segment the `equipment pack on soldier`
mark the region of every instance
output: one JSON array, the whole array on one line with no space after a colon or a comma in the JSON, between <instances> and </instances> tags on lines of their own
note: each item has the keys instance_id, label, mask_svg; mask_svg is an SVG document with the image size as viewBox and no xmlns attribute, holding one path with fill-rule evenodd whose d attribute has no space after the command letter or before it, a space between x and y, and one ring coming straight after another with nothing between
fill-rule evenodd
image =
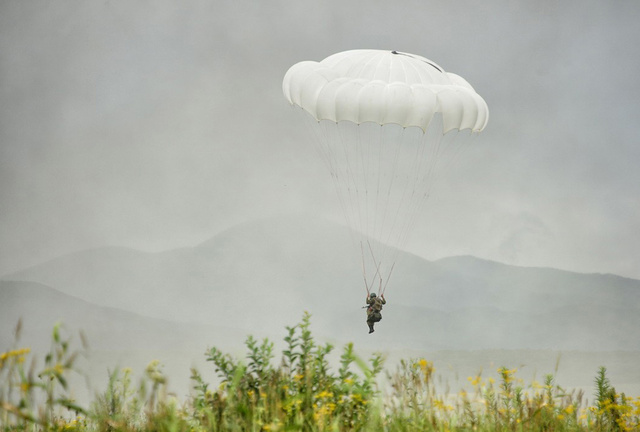
<instances>
[{"instance_id":1,"label":"equipment pack on soldier","mask_svg":"<svg viewBox=\"0 0 640 432\"><path fill-rule=\"evenodd\" d=\"M369 327L369 333L374 333L374 324L382 319L381 311L386 301L383 294L378 298L375 293L371 293L366 299L367 307L367 323Z\"/></svg>"}]
</instances>

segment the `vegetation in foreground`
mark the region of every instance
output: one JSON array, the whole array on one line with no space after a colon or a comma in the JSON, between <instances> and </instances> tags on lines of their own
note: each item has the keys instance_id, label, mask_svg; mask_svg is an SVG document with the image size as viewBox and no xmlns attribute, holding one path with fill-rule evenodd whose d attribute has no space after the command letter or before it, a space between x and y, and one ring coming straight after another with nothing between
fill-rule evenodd
<instances>
[{"instance_id":1,"label":"vegetation in foreground","mask_svg":"<svg viewBox=\"0 0 640 432\"><path fill-rule=\"evenodd\" d=\"M187 401L179 401L167 392L165 376L156 360L150 363L141 382L137 386L132 385L131 372L126 369L111 373L106 392L98 395L89 407L78 406L69 396L68 380L79 352L71 352L68 339L62 339L58 325L53 330L51 351L45 356L43 367L38 371L29 348L18 348L0 354L0 424L3 431L61 431L80 430L103 431L446 431L623 431L640 430L640 399L618 394L608 381L604 366L598 371L594 383L596 404L587 406L581 393L567 392L556 383L552 375L546 376L544 383L526 384L516 377L516 369L499 368L499 380L468 377L473 391L439 395L434 386L434 367L425 359L402 360L394 372L384 372L382 355L375 355L365 361L356 356L352 344L344 345L337 371L329 367L328 356L335 347L316 343L310 330L310 316L306 313L300 323L287 329L286 345L277 364L270 340L257 341L251 336L246 340L247 358L241 361L212 347L206 354L222 383L214 387L205 381L197 370L192 370L193 390ZM382 390L377 383L384 378L387 383Z\"/></svg>"}]
</instances>

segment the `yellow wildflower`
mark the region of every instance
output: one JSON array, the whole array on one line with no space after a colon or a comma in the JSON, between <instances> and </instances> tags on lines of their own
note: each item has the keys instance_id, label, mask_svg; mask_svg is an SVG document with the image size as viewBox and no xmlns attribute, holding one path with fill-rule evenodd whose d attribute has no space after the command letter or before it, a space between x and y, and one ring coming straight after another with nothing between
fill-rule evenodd
<instances>
[{"instance_id":1,"label":"yellow wildflower","mask_svg":"<svg viewBox=\"0 0 640 432\"><path fill-rule=\"evenodd\" d=\"M316 398L319 399L327 399L333 397L333 393L330 392L325 390L316 395Z\"/></svg>"},{"instance_id":2,"label":"yellow wildflower","mask_svg":"<svg viewBox=\"0 0 640 432\"><path fill-rule=\"evenodd\" d=\"M163 384L166 382L166 378L164 376L161 371L161 365L159 360L152 360L147 366L145 371L148 377L157 384Z\"/></svg>"},{"instance_id":3,"label":"yellow wildflower","mask_svg":"<svg viewBox=\"0 0 640 432\"><path fill-rule=\"evenodd\" d=\"M16 358L17 363L23 363L25 359L26 354L30 353L30 348L23 348L9 351L0 354L0 366L2 366L5 361L11 358Z\"/></svg>"},{"instance_id":4,"label":"yellow wildflower","mask_svg":"<svg viewBox=\"0 0 640 432\"><path fill-rule=\"evenodd\" d=\"M514 375L517 371L517 369L508 369L504 367L498 369L498 373L500 373L505 383L509 383L513 381L513 377Z\"/></svg>"},{"instance_id":5,"label":"yellow wildflower","mask_svg":"<svg viewBox=\"0 0 640 432\"><path fill-rule=\"evenodd\" d=\"M569 405L564 409L565 413L569 415L573 414L575 408L574 405Z\"/></svg>"},{"instance_id":6,"label":"yellow wildflower","mask_svg":"<svg viewBox=\"0 0 640 432\"><path fill-rule=\"evenodd\" d=\"M480 375L478 375L474 377L469 377L467 378L468 380L474 387L479 385L482 381Z\"/></svg>"},{"instance_id":7,"label":"yellow wildflower","mask_svg":"<svg viewBox=\"0 0 640 432\"><path fill-rule=\"evenodd\" d=\"M434 370L433 363L428 361L427 360L423 358L418 361L418 365L421 369L422 371L425 375L429 375L434 372Z\"/></svg>"}]
</instances>

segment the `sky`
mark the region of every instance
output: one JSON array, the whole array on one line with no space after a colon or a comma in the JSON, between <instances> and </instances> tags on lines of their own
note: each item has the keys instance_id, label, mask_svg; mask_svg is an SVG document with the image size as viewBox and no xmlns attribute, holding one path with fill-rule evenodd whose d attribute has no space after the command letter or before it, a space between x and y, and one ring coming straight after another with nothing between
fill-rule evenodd
<instances>
[{"instance_id":1,"label":"sky","mask_svg":"<svg viewBox=\"0 0 640 432\"><path fill-rule=\"evenodd\" d=\"M155 251L194 245L235 224L252 219L291 214L336 218L339 212L329 176L282 94L281 81L289 66L303 60L319 60L339 51L362 48L389 49L419 54L464 77L486 101L490 110L489 124L442 179L421 214L406 248L427 259L466 254L516 265L551 267L585 273L610 273L640 279L640 107L639 4L636 0L488 1L361 0L185 1L77 1L5 0L0 3L0 275L11 272L75 251L110 245Z\"/></svg>"}]
</instances>

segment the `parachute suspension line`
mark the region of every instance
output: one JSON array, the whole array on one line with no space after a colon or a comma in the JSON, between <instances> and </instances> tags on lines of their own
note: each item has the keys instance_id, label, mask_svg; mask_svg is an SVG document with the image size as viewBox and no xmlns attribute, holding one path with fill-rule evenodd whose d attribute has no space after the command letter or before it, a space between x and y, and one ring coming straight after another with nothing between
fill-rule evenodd
<instances>
[{"instance_id":1,"label":"parachute suspension line","mask_svg":"<svg viewBox=\"0 0 640 432\"><path fill-rule=\"evenodd\" d=\"M370 236L369 225L370 227L369 202L368 169L368 162L366 158L370 151L371 147L371 143L365 140L362 135L365 130L363 125L358 125L356 130L357 132L357 139L355 140L356 150L356 155L360 155L357 159L358 164L356 174L353 178L358 178L363 191L359 194L357 202L359 211L359 223L358 227L360 232L361 241Z\"/></svg>"},{"instance_id":2,"label":"parachute suspension line","mask_svg":"<svg viewBox=\"0 0 640 432\"><path fill-rule=\"evenodd\" d=\"M381 295L385 295L384 294L386 291L387 286L391 277L391 275L395 266L396 262L394 261L391 267L384 285L381 290Z\"/></svg>"},{"instance_id":3,"label":"parachute suspension line","mask_svg":"<svg viewBox=\"0 0 640 432\"><path fill-rule=\"evenodd\" d=\"M379 237L384 245L391 245L391 247L384 247L379 258L380 262L393 263L395 259L394 253L394 249L397 245L397 232L398 216L402 210L402 196L398 196L398 191L404 191L403 179L402 160L404 133L405 129L396 125L392 125L385 130L383 137L381 163L386 167L386 182L382 184L383 189L381 192L382 200L384 207L382 212L381 227L386 227L386 229L380 231Z\"/></svg>"},{"instance_id":4,"label":"parachute suspension line","mask_svg":"<svg viewBox=\"0 0 640 432\"><path fill-rule=\"evenodd\" d=\"M435 183L439 177L438 173L442 172L441 166L446 157L446 153L448 149L446 142L450 137L455 136L456 132L453 131L446 134L439 133L434 142L432 153L432 161L426 175L427 176L426 181L429 186L425 193L428 196L431 192Z\"/></svg>"},{"instance_id":5,"label":"parachute suspension line","mask_svg":"<svg viewBox=\"0 0 640 432\"><path fill-rule=\"evenodd\" d=\"M340 143L339 148L343 150L344 154L344 179L346 183L348 202L350 208L348 212L348 223L351 228L362 226L362 210L359 204L362 193L362 187L357 175L357 168L359 161L358 156L360 152L358 140L354 136L359 134L359 126L351 122L343 122L338 128L340 139Z\"/></svg>"},{"instance_id":6,"label":"parachute suspension line","mask_svg":"<svg viewBox=\"0 0 640 432\"><path fill-rule=\"evenodd\" d=\"M355 223L353 219L355 218L354 203L358 201L354 198L354 193L357 198L357 182L353 181L352 174L350 169L349 140L344 137L342 129L348 126L344 123L327 122L327 129L333 132L332 136L326 141L331 148L336 164L336 174L334 178L334 183L345 220L349 228L349 233L352 243L356 244L355 233L351 230Z\"/></svg>"},{"instance_id":7,"label":"parachute suspension line","mask_svg":"<svg viewBox=\"0 0 640 432\"><path fill-rule=\"evenodd\" d=\"M395 204L396 210L391 226L393 227L394 232L393 234L395 245L391 259L392 269L399 255L402 245L400 241L402 237L403 223L407 216L407 213L411 203L410 179L415 168L404 168L411 167L415 162L415 158L408 160L410 156L409 150L410 146L411 136L407 134L407 128L403 127L400 135L396 141L396 150L398 155L397 159L401 162L394 169L394 174L400 181L400 186L402 193L399 197L399 201ZM402 167L401 172L397 172L398 167Z\"/></svg>"},{"instance_id":8,"label":"parachute suspension line","mask_svg":"<svg viewBox=\"0 0 640 432\"><path fill-rule=\"evenodd\" d=\"M338 125L338 130L340 137L340 148L343 152L344 170L344 174L343 178L345 182L344 186L347 190L348 208L345 212L345 217L350 229L350 234L354 246L358 241L361 245L361 234L358 233L356 228L361 219L360 212L358 205L360 193L360 186L356 174L358 172L351 168L354 163L357 167L359 163L359 143L353 139L349 139L349 128L353 124L349 122ZM366 262L362 259L362 265L363 279L367 293L369 292L369 287L366 276ZM356 124L356 137L359 128ZM364 254L361 249L361 256Z\"/></svg>"},{"instance_id":9,"label":"parachute suspension line","mask_svg":"<svg viewBox=\"0 0 640 432\"><path fill-rule=\"evenodd\" d=\"M358 125L350 122L319 121L301 110L316 137L316 150L329 170L337 195L339 204L348 226L352 243L360 242L363 281L368 296L374 286L378 284L381 294L386 291L401 252L407 244L410 234L420 217L420 209L428 199L430 191L442 170L448 167L459 158L466 146L459 143L463 140L455 140L456 133L443 134L441 118L435 117L426 132L412 128L405 128L397 125L383 126L372 123ZM368 245L368 253L363 252L365 238Z\"/></svg>"},{"instance_id":10,"label":"parachute suspension line","mask_svg":"<svg viewBox=\"0 0 640 432\"><path fill-rule=\"evenodd\" d=\"M362 157L363 151L360 136L360 126L351 122L343 122L339 123L331 123L336 127L331 129L336 134L328 142L333 143L334 154L339 168L338 175L334 178L337 193L340 198L341 207L348 227L351 240L354 245L358 242L362 245L364 238L362 231L364 225L365 211L360 204L363 200L362 169L363 164ZM367 279L364 251L361 251L363 277L367 294L370 290L370 285Z\"/></svg>"},{"instance_id":11,"label":"parachute suspension line","mask_svg":"<svg viewBox=\"0 0 640 432\"><path fill-rule=\"evenodd\" d=\"M424 195L424 191L427 186L423 174L425 170L424 166L431 160L426 154L426 148L429 141L425 139L426 133L416 128L412 128L404 134L409 135L407 139L403 139L403 149L406 149L405 160L407 168L405 194L402 199L407 202L403 204L405 213L400 220L400 225L397 230L397 246L392 267L389 273L389 278L392 271L400 256L400 253L406 245L410 233L417 222L419 213ZM385 285L385 290L388 283L388 279Z\"/></svg>"},{"instance_id":12,"label":"parachute suspension line","mask_svg":"<svg viewBox=\"0 0 640 432\"><path fill-rule=\"evenodd\" d=\"M312 130L315 137L315 143L314 148L325 164L331 176L332 183L335 190L339 205L348 227L354 227L353 216L353 203L358 201L353 199L353 190L350 180L349 170L347 168L349 160L349 156L346 152L341 155L338 149L345 149L345 144L343 138L339 131L339 124L331 121L319 121L314 118L303 110L301 110L309 129ZM352 229L348 229L352 243L355 244L356 240ZM365 287L369 292L369 288L365 276ZM348 163L340 163L340 157ZM352 182L355 187L357 187L357 182ZM363 266L363 276L366 274ZM338 139L340 139L340 144L338 145Z\"/></svg>"},{"instance_id":13,"label":"parachute suspension line","mask_svg":"<svg viewBox=\"0 0 640 432\"><path fill-rule=\"evenodd\" d=\"M367 125L372 136L369 140L370 144L369 159L378 175L371 184L371 188L374 193L372 199L371 211L373 218L369 228L369 237L375 239L375 248L368 239L368 241L371 257L376 267L376 273L373 275L371 283L375 283L376 277L379 277L382 270L381 265L385 261L386 246L385 248L386 233L383 229L387 226L384 222L386 213L390 206L388 194L384 194L384 190L381 186L384 178L387 182L392 181L393 177L389 171L389 160L384 159L384 153L390 147L387 142L385 133L387 129L381 125Z\"/></svg>"},{"instance_id":14,"label":"parachute suspension line","mask_svg":"<svg viewBox=\"0 0 640 432\"><path fill-rule=\"evenodd\" d=\"M420 209L425 190L428 185L423 174L425 170L424 166L430 163L431 159L426 153L427 143L429 142L426 138L426 132L422 132L419 136L417 140L415 152L415 163L413 173L413 184L412 197L410 203L412 207L406 220L401 243L403 247L407 242L409 233L413 228L418 216L418 210Z\"/></svg>"},{"instance_id":15,"label":"parachute suspension line","mask_svg":"<svg viewBox=\"0 0 640 432\"><path fill-rule=\"evenodd\" d=\"M424 193L428 196L431 190L431 185L435 175L436 177L438 161L440 157L441 149L441 144L444 137L444 125L442 117L439 117L429 125L428 131L429 135L425 135L425 145L430 147L429 165L424 177L425 182L428 186Z\"/></svg>"},{"instance_id":16,"label":"parachute suspension line","mask_svg":"<svg viewBox=\"0 0 640 432\"><path fill-rule=\"evenodd\" d=\"M438 166L442 159L442 155L443 125L440 117L434 119L423 136L421 142L422 153L421 160L426 165L426 169L422 168L420 172L425 173L420 176L420 182L424 188L419 192L419 196L414 202L415 207L412 212L410 217L407 222L407 229L402 244L405 245L408 241L408 236L415 226L420 216L420 211L429 198L431 190L438 176L439 171Z\"/></svg>"},{"instance_id":17,"label":"parachute suspension line","mask_svg":"<svg viewBox=\"0 0 640 432\"><path fill-rule=\"evenodd\" d=\"M430 124L431 136L425 135L424 139L430 143L430 149L431 155L428 169L423 176L423 181L426 186L424 194L420 199L416 201L416 206L422 207L429 199L431 192L443 178L442 174L448 171L451 166L458 160L467 148L469 144L459 137L464 132L456 130L445 133L443 133L443 125L439 120L434 126ZM411 223L411 227L415 226L420 215L419 208L415 210Z\"/></svg>"},{"instance_id":18,"label":"parachute suspension line","mask_svg":"<svg viewBox=\"0 0 640 432\"><path fill-rule=\"evenodd\" d=\"M347 202L344 191L341 190L341 179L345 177L341 172L341 166L336 149L336 145L331 144L335 142L336 134L337 124L328 120L318 121L310 115L306 117L317 124L312 124L310 128L313 130L316 136L316 146L328 169L337 198L343 214L347 220L349 225L348 217Z\"/></svg>"},{"instance_id":19,"label":"parachute suspension line","mask_svg":"<svg viewBox=\"0 0 640 432\"><path fill-rule=\"evenodd\" d=\"M332 150L330 143L332 138L329 130L331 126L327 121L319 121L316 133L318 138L318 146L322 155L325 159L325 161L332 179L332 182L337 193L338 182L340 177L339 169L340 169L336 156L335 151ZM343 196L339 192L337 194L340 206L344 208Z\"/></svg>"},{"instance_id":20,"label":"parachute suspension line","mask_svg":"<svg viewBox=\"0 0 640 432\"><path fill-rule=\"evenodd\" d=\"M316 152L321 158L330 174L332 183L336 193L341 210L349 226L349 214L345 197L345 193L341 189L341 180L345 176L341 173L341 169L335 145L330 144L335 142L336 136L337 123L332 122L325 120L317 120L307 112L300 108L301 115L302 114L308 129L312 130L315 139L314 148ZM354 241L352 231L348 230L353 241Z\"/></svg>"},{"instance_id":21,"label":"parachute suspension line","mask_svg":"<svg viewBox=\"0 0 640 432\"><path fill-rule=\"evenodd\" d=\"M326 164L332 179L332 183L335 190L339 205L348 227L352 226L351 215L348 206L354 201L349 199L349 190L347 178L344 172L344 164L340 162L340 155L338 149L337 141L339 137L338 128L338 124L334 122L323 120L312 126L317 139L317 147ZM356 242L353 231L348 229L352 244ZM314 120L312 116L307 116Z\"/></svg>"},{"instance_id":22,"label":"parachute suspension line","mask_svg":"<svg viewBox=\"0 0 640 432\"><path fill-rule=\"evenodd\" d=\"M385 167L386 158L384 156L384 152L387 147L387 144L384 139L383 130L383 126L379 125L379 131L377 135L380 139L375 147L377 151L375 159L376 166L376 170L379 174L377 178L375 190L376 190L375 207L373 211L375 215L383 215L380 217L376 217L376 223L374 227L374 230L377 236L379 231L385 226L384 219L389 202L388 196L384 197L381 193L383 185L382 181L389 173L386 172ZM387 181L391 181L390 177Z\"/></svg>"},{"instance_id":23,"label":"parachute suspension line","mask_svg":"<svg viewBox=\"0 0 640 432\"><path fill-rule=\"evenodd\" d=\"M409 168L407 176L407 188L408 195L406 206L406 215L402 220L402 225L398 230L396 257L394 259L394 266L397 261L400 251L406 246L410 234L417 223L421 214L420 210L429 198L429 193L439 170L439 165L442 160L443 150L441 146L443 137L441 118L436 116L426 131L411 130L418 135L404 144L406 148L416 150L407 152L406 156L412 159L406 161Z\"/></svg>"},{"instance_id":24,"label":"parachute suspension line","mask_svg":"<svg viewBox=\"0 0 640 432\"><path fill-rule=\"evenodd\" d=\"M382 138L372 146L378 152L369 156L371 163L377 163L377 170L380 174L371 185L375 190L375 196L373 214L381 216L373 219L373 237L377 239L375 251L369 241L369 247L372 259L377 269L370 284L372 285L378 277L381 290L383 288L384 276L388 275L388 269L383 268L383 263L392 263L392 269L399 252L399 249L393 247L397 245L401 218L398 218L405 206L406 190L406 176L402 176L403 172L399 171L399 167L404 166L405 128L395 126L383 128L376 132L376 136ZM404 191L401 201L396 200L398 190ZM387 284L390 278L386 276Z\"/></svg>"},{"instance_id":25,"label":"parachute suspension line","mask_svg":"<svg viewBox=\"0 0 640 432\"><path fill-rule=\"evenodd\" d=\"M436 187L438 182L442 180L442 176L459 156L467 146L462 144L464 140L457 139L460 132L456 130L443 134L442 129L439 123L435 129L432 137L425 137L431 144L431 153L428 170L423 176L423 180L425 187L423 194L416 202L416 210L411 214L413 215L410 222L410 227L406 233L410 232L417 223L421 208L428 202L431 193ZM408 240L408 233L407 238L403 244Z\"/></svg>"},{"instance_id":26,"label":"parachute suspension line","mask_svg":"<svg viewBox=\"0 0 640 432\"><path fill-rule=\"evenodd\" d=\"M399 230L399 234L398 243L399 249L403 249L408 239L408 236L414 221L417 220L417 211L420 206L421 193L424 186L423 178L420 174L423 170L423 166L425 162L424 140L421 135L417 143L411 145L415 149L407 156L411 156L410 166L411 168L408 172L407 182L409 183L406 189L410 194L407 200L407 213Z\"/></svg>"},{"instance_id":27,"label":"parachute suspension line","mask_svg":"<svg viewBox=\"0 0 640 432\"><path fill-rule=\"evenodd\" d=\"M363 217L364 211L359 205L362 199L361 180L357 176L358 171L353 169L354 165L359 168L364 167L363 159L357 156L367 153L362 148L362 139L355 140L352 132L358 132L359 136L360 127L350 122L338 123L327 121L320 121L322 136L318 136L318 146L332 176L332 180L341 209L349 230L349 235L353 244L358 241L361 246L363 280L368 295L373 284L367 281L366 266L362 244L364 236L357 228L363 226ZM374 258L374 266L377 267L376 262Z\"/></svg>"},{"instance_id":28,"label":"parachute suspension line","mask_svg":"<svg viewBox=\"0 0 640 432\"><path fill-rule=\"evenodd\" d=\"M400 205L392 200L394 186L397 187L398 179L398 169L402 146L402 136L399 137L389 136L393 129L389 127L382 131L382 137L380 145L380 163L386 178L386 183L382 184L383 189L379 191L381 197L380 202L382 206L380 225L382 227L387 227L387 231L378 233L378 239L384 244L389 244L392 238L397 219L398 213L400 209ZM380 257L380 261L385 260L385 253ZM388 250L384 248L384 253ZM395 212L392 210L395 206ZM383 151L385 152L383 157Z\"/></svg>"},{"instance_id":29,"label":"parachute suspension line","mask_svg":"<svg viewBox=\"0 0 640 432\"><path fill-rule=\"evenodd\" d=\"M366 186L366 193L364 204L366 211L366 216L365 223L366 229L365 233L370 246L369 239L374 238L375 239L379 238L380 228L384 226L380 224L379 211L381 201L379 191L380 175L382 167L380 163L380 154L385 145L381 137L381 133L383 126L376 124L371 123L360 126L362 146L366 146L366 151L362 151L363 163L363 179ZM375 172L379 174L376 176L371 174Z\"/></svg>"},{"instance_id":30,"label":"parachute suspension line","mask_svg":"<svg viewBox=\"0 0 640 432\"><path fill-rule=\"evenodd\" d=\"M419 161L416 169L415 186L416 195L412 202L413 206L406 221L403 237L400 241L401 246L405 246L408 241L409 234L417 223L420 214L420 210L428 198L432 182L435 175L435 167L439 157L440 141L442 136L440 130L439 119L434 119L427 130L420 138L416 151L416 160Z\"/></svg>"},{"instance_id":31,"label":"parachute suspension line","mask_svg":"<svg viewBox=\"0 0 640 432\"><path fill-rule=\"evenodd\" d=\"M399 167L405 167L415 165L415 157L412 162L408 160L411 156L407 149L410 139L406 135L408 129L403 127L400 131L400 135L394 138L392 143L395 150L393 168L391 172L393 179L387 193L387 197L395 196L399 198L392 204L395 209L390 216L389 229L385 243L393 241L395 248L390 251L391 255L389 258L393 266L399 255L401 246L400 241L402 237L403 227L403 220L407 217L406 213L410 210L411 198L410 183L411 173L415 168L407 170L405 169L399 170ZM400 195L397 191L392 192L391 187L393 186L400 189Z\"/></svg>"},{"instance_id":32,"label":"parachute suspension line","mask_svg":"<svg viewBox=\"0 0 640 432\"><path fill-rule=\"evenodd\" d=\"M380 217L380 210L388 205L388 201L384 201L386 197L380 195L380 187L381 175L379 175L371 182L372 198L371 212L373 216L371 227L371 236L375 241L375 248L377 252L375 254L369 238L368 240L373 262L376 264L376 274L373 276L372 285L376 277L380 277L380 274L383 270L381 266L384 259L385 246L379 242L385 226L383 221ZM380 155L387 145L382 134L383 126L376 125L371 128L372 135L379 138L375 141L369 141L374 145L372 150L369 154L370 163L374 166L375 172L381 173L385 173L381 160Z\"/></svg>"},{"instance_id":33,"label":"parachute suspension line","mask_svg":"<svg viewBox=\"0 0 640 432\"><path fill-rule=\"evenodd\" d=\"M438 173L446 172L461 156L470 144L468 140L460 139L461 134L467 133L468 131L454 130L446 133L440 132L436 143L438 147L433 151L437 152L434 161L433 167L429 172L429 176L434 178L429 182L429 186L428 194L435 187L442 176ZM474 134L469 131L469 133Z\"/></svg>"},{"instance_id":34,"label":"parachute suspension line","mask_svg":"<svg viewBox=\"0 0 640 432\"><path fill-rule=\"evenodd\" d=\"M462 156L466 150L468 148L472 145L471 141L473 141L477 135L472 132L468 132L471 136L466 139L460 139L459 135L463 133L468 133L465 131L458 131L451 139L449 143L444 143L447 147L453 149L448 151L453 155L451 157L447 157L443 162L443 171L448 170L450 166L455 165Z\"/></svg>"},{"instance_id":35,"label":"parachute suspension line","mask_svg":"<svg viewBox=\"0 0 640 432\"><path fill-rule=\"evenodd\" d=\"M371 286L372 288L374 283L375 283L376 277L379 277L381 282L382 281L382 277L380 273L380 271L381 261L376 261L376 259L370 243L371 242L367 241L372 258L372 260L376 268L376 271L372 278L370 287Z\"/></svg>"},{"instance_id":36,"label":"parachute suspension line","mask_svg":"<svg viewBox=\"0 0 640 432\"><path fill-rule=\"evenodd\" d=\"M381 278L381 266L386 248L379 241L381 234L380 229L384 227L380 222L380 208L386 209L380 193L380 187L381 175L375 176L371 174L384 172L382 150L386 148L386 144L381 138L382 126L372 123L367 123L357 126L357 148L360 156L357 164L358 171L354 177L360 181L361 189L357 202L360 216L358 226L361 237L361 247L365 240L369 247L370 258L365 257L362 253L363 266L365 261L372 261L375 271L369 282L369 276L365 277L367 289L371 289L377 277ZM374 247L371 243L371 238L378 239Z\"/></svg>"},{"instance_id":37,"label":"parachute suspension line","mask_svg":"<svg viewBox=\"0 0 640 432\"><path fill-rule=\"evenodd\" d=\"M335 170L335 168L332 163L331 155L329 149L325 147L326 138L327 134L324 131L320 122L301 108L298 107L300 114L304 118L307 129L311 130L313 135L313 147L315 151L319 156L332 176Z\"/></svg>"},{"instance_id":38,"label":"parachute suspension line","mask_svg":"<svg viewBox=\"0 0 640 432\"><path fill-rule=\"evenodd\" d=\"M360 241L360 245L362 257L362 270L365 287L367 294L367 298L369 297L370 293L370 291L368 283L366 276L365 262L363 244L362 246L362 241Z\"/></svg>"}]
</instances>

